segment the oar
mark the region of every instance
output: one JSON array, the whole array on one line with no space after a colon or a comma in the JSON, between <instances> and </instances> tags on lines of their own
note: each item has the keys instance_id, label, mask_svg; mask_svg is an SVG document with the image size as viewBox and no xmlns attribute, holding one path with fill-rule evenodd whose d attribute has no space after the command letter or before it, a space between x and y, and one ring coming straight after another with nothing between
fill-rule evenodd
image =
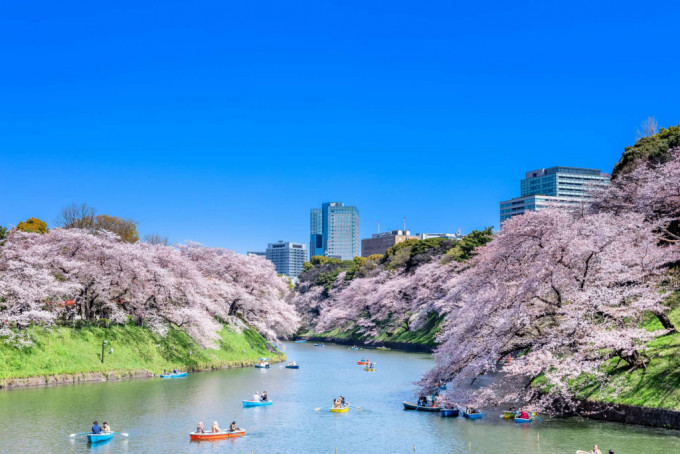
<instances>
[{"instance_id":1,"label":"oar","mask_svg":"<svg viewBox=\"0 0 680 454\"><path fill-rule=\"evenodd\" d=\"M93 434L91 432L87 432L85 433L73 433L69 435L69 437L73 437L83 435Z\"/></svg>"},{"instance_id":2,"label":"oar","mask_svg":"<svg viewBox=\"0 0 680 454\"><path fill-rule=\"evenodd\" d=\"M118 434L125 437L128 437L129 435L128 433L116 432L111 432L111 434Z\"/></svg>"},{"instance_id":3,"label":"oar","mask_svg":"<svg viewBox=\"0 0 680 454\"><path fill-rule=\"evenodd\" d=\"M537 419L543 421L543 418L542 418L538 416L533 416L534 419Z\"/></svg>"},{"instance_id":4,"label":"oar","mask_svg":"<svg viewBox=\"0 0 680 454\"><path fill-rule=\"evenodd\" d=\"M318 407L313 410L315 411L320 411L320 407Z\"/></svg>"}]
</instances>

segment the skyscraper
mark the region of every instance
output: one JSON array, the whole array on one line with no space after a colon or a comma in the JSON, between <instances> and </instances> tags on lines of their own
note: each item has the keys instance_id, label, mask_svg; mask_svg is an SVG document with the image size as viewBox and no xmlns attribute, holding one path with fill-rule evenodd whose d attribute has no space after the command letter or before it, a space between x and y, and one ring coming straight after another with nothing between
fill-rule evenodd
<instances>
[{"instance_id":1,"label":"skyscraper","mask_svg":"<svg viewBox=\"0 0 680 454\"><path fill-rule=\"evenodd\" d=\"M520 181L521 196L505 201L500 202L500 223L513 216L529 211L539 210L551 206L558 206L567 207L577 205L590 197L589 192L597 188L601 188L609 184L610 176L597 169L578 168L557 166L552 168L542 169L526 172L525 179Z\"/></svg>"},{"instance_id":2,"label":"skyscraper","mask_svg":"<svg viewBox=\"0 0 680 454\"><path fill-rule=\"evenodd\" d=\"M297 277L303 269L303 265L306 259L307 254L305 245L300 243L296 243L280 241L276 243L269 243L266 252L266 259L270 260L275 266L276 270L279 274L283 274L293 278Z\"/></svg>"},{"instance_id":3,"label":"skyscraper","mask_svg":"<svg viewBox=\"0 0 680 454\"><path fill-rule=\"evenodd\" d=\"M309 252L310 258L319 255L324 256L323 237L323 225L322 210L317 208L310 209L310 241Z\"/></svg>"},{"instance_id":4,"label":"skyscraper","mask_svg":"<svg viewBox=\"0 0 680 454\"><path fill-rule=\"evenodd\" d=\"M341 202L322 203L322 209L310 209L310 258L315 255L320 255L347 260L351 260L360 253L359 232L359 213L357 208L353 206L346 206Z\"/></svg>"}]
</instances>

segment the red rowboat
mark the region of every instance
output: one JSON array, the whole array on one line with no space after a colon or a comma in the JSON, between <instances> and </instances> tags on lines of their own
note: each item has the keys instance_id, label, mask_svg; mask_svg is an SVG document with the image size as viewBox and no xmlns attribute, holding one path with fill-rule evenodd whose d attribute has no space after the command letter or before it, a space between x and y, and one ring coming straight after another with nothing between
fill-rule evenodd
<instances>
[{"instance_id":1,"label":"red rowboat","mask_svg":"<svg viewBox=\"0 0 680 454\"><path fill-rule=\"evenodd\" d=\"M190 439L193 440L205 441L206 440L218 440L222 439L240 437L245 435L245 430L238 430L236 431L223 431L216 433L190 433Z\"/></svg>"}]
</instances>

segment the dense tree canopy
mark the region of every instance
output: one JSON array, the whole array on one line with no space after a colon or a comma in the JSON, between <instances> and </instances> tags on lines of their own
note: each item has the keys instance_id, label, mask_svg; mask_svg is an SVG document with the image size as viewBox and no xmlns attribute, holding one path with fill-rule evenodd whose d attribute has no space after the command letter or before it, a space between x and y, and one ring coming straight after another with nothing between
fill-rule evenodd
<instances>
[{"instance_id":1,"label":"dense tree canopy","mask_svg":"<svg viewBox=\"0 0 680 454\"><path fill-rule=\"evenodd\" d=\"M23 232L36 233L43 234L48 232L48 228L46 223L38 218L32 217L25 221L19 222L15 228Z\"/></svg>"},{"instance_id":2,"label":"dense tree canopy","mask_svg":"<svg viewBox=\"0 0 680 454\"><path fill-rule=\"evenodd\" d=\"M162 335L171 324L180 327L202 345L213 346L222 325L218 322L248 323L269 338L291 334L297 327L298 319L293 307L284 301L288 290L285 280L278 277L272 263L258 257L247 257L227 250L191 244L173 247L143 243L126 243L113 233L103 230L94 235L84 229L55 229L44 235L37 235L16 230L11 232L2 247L0 255L0 335L12 335L11 327L24 327L31 324L51 324L57 319L65 320L105 318L115 323L134 322L147 325Z\"/></svg>"},{"instance_id":3,"label":"dense tree canopy","mask_svg":"<svg viewBox=\"0 0 680 454\"><path fill-rule=\"evenodd\" d=\"M641 137L634 145L627 147L618 163L614 166L613 175L615 179L621 174L632 171L641 161L653 164L657 164L666 162L670 160L670 150L680 146L680 125L667 128L662 128L657 134Z\"/></svg>"}]
</instances>

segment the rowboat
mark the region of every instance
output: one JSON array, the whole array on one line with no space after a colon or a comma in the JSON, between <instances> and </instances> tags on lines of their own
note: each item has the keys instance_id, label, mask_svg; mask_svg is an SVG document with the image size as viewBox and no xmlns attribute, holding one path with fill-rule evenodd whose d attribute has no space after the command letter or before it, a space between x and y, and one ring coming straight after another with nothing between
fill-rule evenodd
<instances>
[{"instance_id":1,"label":"rowboat","mask_svg":"<svg viewBox=\"0 0 680 454\"><path fill-rule=\"evenodd\" d=\"M190 439L193 440L199 441L218 440L222 439L240 437L245 435L245 430L238 430L234 431L223 431L216 433L190 433Z\"/></svg>"},{"instance_id":2,"label":"rowboat","mask_svg":"<svg viewBox=\"0 0 680 454\"><path fill-rule=\"evenodd\" d=\"M364 371L371 372L375 372L375 368L371 367L372 368L366 367L364 367Z\"/></svg>"},{"instance_id":3,"label":"rowboat","mask_svg":"<svg viewBox=\"0 0 680 454\"><path fill-rule=\"evenodd\" d=\"M94 444L94 443L98 443L110 440L114 437L114 433L105 433L107 434L101 433L103 434L87 434L88 442Z\"/></svg>"},{"instance_id":4,"label":"rowboat","mask_svg":"<svg viewBox=\"0 0 680 454\"><path fill-rule=\"evenodd\" d=\"M301 340L297 340L293 342L295 343L305 343L308 341L303 339Z\"/></svg>"},{"instance_id":5,"label":"rowboat","mask_svg":"<svg viewBox=\"0 0 680 454\"><path fill-rule=\"evenodd\" d=\"M349 411L349 407L350 405L349 403L345 405L338 408L332 407L330 409L331 412L336 413L345 413Z\"/></svg>"},{"instance_id":6,"label":"rowboat","mask_svg":"<svg viewBox=\"0 0 680 454\"><path fill-rule=\"evenodd\" d=\"M533 417L529 417L528 419L518 418L520 417L515 417L514 419L515 423L530 423L533 421Z\"/></svg>"},{"instance_id":7,"label":"rowboat","mask_svg":"<svg viewBox=\"0 0 680 454\"><path fill-rule=\"evenodd\" d=\"M357 365L367 365L369 361L367 360L362 359L361 361L357 361Z\"/></svg>"},{"instance_id":8,"label":"rowboat","mask_svg":"<svg viewBox=\"0 0 680 454\"><path fill-rule=\"evenodd\" d=\"M516 411L503 411L503 413L501 416L501 418L508 419L513 419L516 417L517 413Z\"/></svg>"},{"instance_id":9,"label":"rowboat","mask_svg":"<svg viewBox=\"0 0 680 454\"><path fill-rule=\"evenodd\" d=\"M414 403L412 403L404 401L403 403L405 411L406 410L412 410L430 412L439 412L441 408L434 406L421 406Z\"/></svg>"},{"instance_id":10,"label":"rowboat","mask_svg":"<svg viewBox=\"0 0 680 454\"><path fill-rule=\"evenodd\" d=\"M261 401L243 400L242 403L244 408L250 407L265 406L269 406L273 404L273 401L268 400L266 401Z\"/></svg>"},{"instance_id":11,"label":"rowboat","mask_svg":"<svg viewBox=\"0 0 680 454\"><path fill-rule=\"evenodd\" d=\"M481 412L474 413L470 413L464 412L463 415L465 418L472 419L480 419L484 417L485 415L485 413Z\"/></svg>"},{"instance_id":12,"label":"rowboat","mask_svg":"<svg viewBox=\"0 0 680 454\"><path fill-rule=\"evenodd\" d=\"M385 347L377 347L377 350L385 350L383 351L391 350L391 348Z\"/></svg>"},{"instance_id":13,"label":"rowboat","mask_svg":"<svg viewBox=\"0 0 680 454\"><path fill-rule=\"evenodd\" d=\"M314 344L314 347L325 347L325 345L323 344Z\"/></svg>"},{"instance_id":14,"label":"rowboat","mask_svg":"<svg viewBox=\"0 0 680 454\"><path fill-rule=\"evenodd\" d=\"M269 363L259 363L254 365L255 368L264 368L262 369L268 368L270 367Z\"/></svg>"},{"instance_id":15,"label":"rowboat","mask_svg":"<svg viewBox=\"0 0 680 454\"><path fill-rule=\"evenodd\" d=\"M166 379L179 378L185 377L187 376L187 372L182 372L184 373L163 374L160 375L160 378Z\"/></svg>"},{"instance_id":16,"label":"rowboat","mask_svg":"<svg viewBox=\"0 0 680 454\"><path fill-rule=\"evenodd\" d=\"M357 351L362 349L356 346L352 346L354 347L350 347L349 350L352 350Z\"/></svg>"},{"instance_id":17,"label":"rowboat","mask_svg":"<svg viewBox=\"0 0 680 454\"><path fill-rule=\"evenodd\" d=\"M299 365L296 364L294 365L289 364L285 366L285 368L292 369L299 369Z\"/></svg>"},{"instance_id":18,"label":"rowboat","mask_svg":"<svg viewBox=\"0 0 680 454\"><path fill-rule=\"evenodd\" d=\"M457 417L460 415L460 411L458 408L446 409L442 409L444 408L440 409L440 415L443 417Z\"/></svg>"}]
</instances>

